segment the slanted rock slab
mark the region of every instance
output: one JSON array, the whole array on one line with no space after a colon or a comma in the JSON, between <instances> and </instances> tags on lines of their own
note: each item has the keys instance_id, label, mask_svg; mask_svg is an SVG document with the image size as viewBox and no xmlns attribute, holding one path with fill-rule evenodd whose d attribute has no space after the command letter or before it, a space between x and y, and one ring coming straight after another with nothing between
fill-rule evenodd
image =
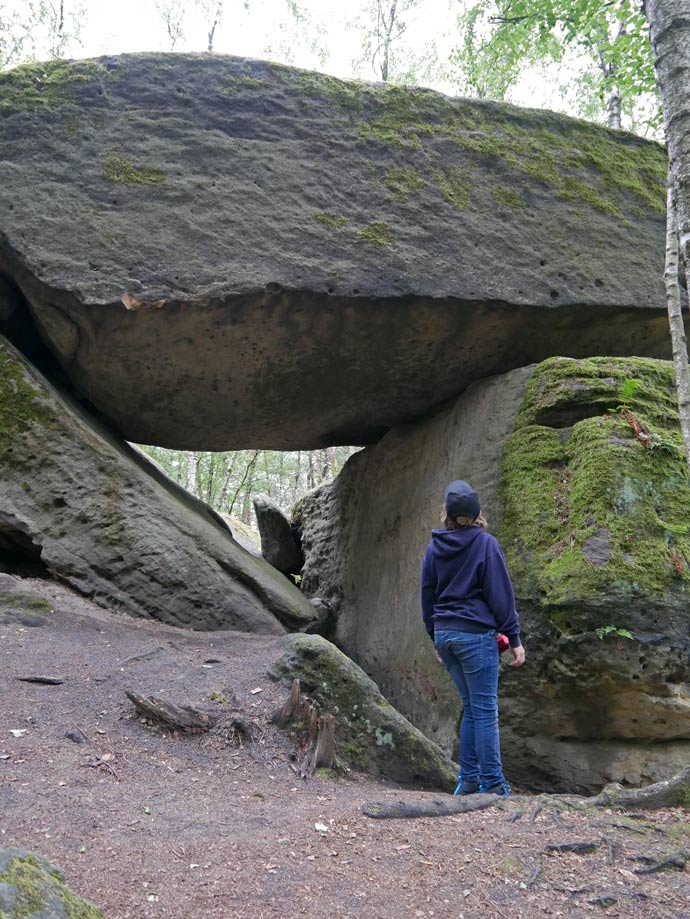
<instances>
[{"instance_id":1,"label":"slanted rock slab","mask_svg":"<svg viewBox=\"0 0 690 919\"><path fill-rule=\"evenodd\" d=\"M284 639L284 650L274 664L270 675L287 683L297 679L322 712L336 715L336 753L355 768L403 784L421 785L451 791L455 783L457 767L441 750L388 703L372 680L350 659L324 638L317 635L292 635Z\"/></svg>"},{"instance_id":2,"label":"slanted rock slab","mask_svg":"<svg viewBox=\"0 0 690 919\"><path fill-rule=\"evenodd\" d=\"M63 873L41 856L20 849L0 849L0 916L4 919L105 919L100 909L75 894L65 885Z\"/></svg>"},{"instance_id":3,"label":"slanted rock slab","mask_svg":"<svg viewBox=\"0 0 690 919\"><path fill-rule=\"evenodd\" d=\"M1 314L19 336L20 317L29 313L73 384L130 441L187 449L303 448L374 442L391 426L413 419L459 394L474 380L554 355L636 354L670 356L662 279L667 158L662 145L548 112L443 96L427 89L347 81L266 62L216 55L131 54L90 60L30 64L0 75L0 270L11 282L3 288Z\"/></svg>"},{"instance_id":4,"label":"slanted rock slab","mask_svg":"<svg viewBox=\"0 0 690 919\"><path fill-rule=\"evenodd\" d=\"M181 489L140 453L122 442L51 385L7 342L0 338L0 490L4 499L0 519L0 558L5 547L29 554L56 576L103 605L177 625L200 629L231 629L277 635L306 626L318 618L311 604L289 581L261 559L255 558L234 541L225 522L208 507ZM0 591L0 612L18 604L24 612L44 611L49 604L39 598L21 599L21 590Z\"/></svg>"}]
</instances>

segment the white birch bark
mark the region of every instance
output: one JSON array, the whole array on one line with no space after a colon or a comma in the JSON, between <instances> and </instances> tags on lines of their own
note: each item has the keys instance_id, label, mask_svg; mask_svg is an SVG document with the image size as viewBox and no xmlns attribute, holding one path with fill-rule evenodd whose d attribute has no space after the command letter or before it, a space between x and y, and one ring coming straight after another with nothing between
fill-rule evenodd
<instances>
[{"instance_id":1,"label":"white birch bark","mask_svg":"<svg viewBox=\"0 0 690 919\"><path fill-rule=\"evenodd\" d=\"M665 272L664 277L666 289L667 305L671 333L680 423L685 449L686 459L690 473L690 370L688 361L687 342L681 309L681 300L678 273L678 250L677 219L672 184L669 179L667 203L667 227Z\"/></svg>"},{"instance_id":2,"label":"white birch bark","mask_svg":"<svg viewBox=\"0 0 690 919\"><path fill-rule=\"evenodd\" d=\"M690 0L646 0L644 6L648 21L654 56L656 77L662 100L666 137L669 153L669 182L666 266L665 279L678 391L679 409L687 460L690 469L690 438L687 414L689 410L687 342L683 323L678 286L678 248L684 265L686 282L690 296Z\"/></svg>"},{"instance_id":3,"label":"white birch bark","mask_svg":"<svg viewBox=\"0 0 690 919\"><path fill-rule=\"evenodd\" d=\"M187 479L186 490L196 496L197 469L198 465L198 455L194 452L187 452L187 458L188 462L187 469Z\"/></svg>"},{"instance_id":4,"label":"white birch bark","mask_svg":"<svg viewBox=\"0 0 690 919\"><path fill-rule=\"evenodd\" d=\"M670 170L674 185L678 222L678 232L681 254L686 271L686 283L690 277L690 0L646 0L645 7L655 59L655 72L661 96L670 164Z\"/></svg>"}]
</instances>

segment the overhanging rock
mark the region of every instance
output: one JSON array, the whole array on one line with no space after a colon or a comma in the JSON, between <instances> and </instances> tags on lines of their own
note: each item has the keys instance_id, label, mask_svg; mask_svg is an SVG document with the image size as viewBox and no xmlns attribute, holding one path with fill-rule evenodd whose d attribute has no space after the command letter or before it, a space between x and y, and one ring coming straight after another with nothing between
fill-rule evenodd
<instances>
[{"instance_id":1,"label":"overhanging rock","mask_svg":"<svg viewBox=\"0 0 690 919\"><path fill-rule=\"evenodd\" d=\"M421 89L348 82L268 63L221 56L146 54L25 66L0 76L0 270L18 286L41 332L75 386L126 439L186 449L299 448L376 441L388 427L428 412L475 380L554 354L669 354L662 283L665 152L659 145L551 113L456 99ZM13 308L5 295L0 316L12 318Z\"/></svg>"}]
</instances>

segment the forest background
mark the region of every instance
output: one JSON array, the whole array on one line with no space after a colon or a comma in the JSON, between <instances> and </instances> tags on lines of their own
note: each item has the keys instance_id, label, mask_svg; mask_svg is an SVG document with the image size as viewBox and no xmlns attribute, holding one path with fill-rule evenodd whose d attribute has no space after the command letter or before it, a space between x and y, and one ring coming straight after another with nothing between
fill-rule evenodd
<instances>
[{"instance_id":1,"label":"forest background","mask_svg":"<svg viewBox=\"0 0 690 919\"><path fill-rule=\"evenodd\" d=\"M453 95L504 101L559 111L659 139L662 123L646 20L640 3L629 0L367 0L121 0L116 4L103 0L0 0L0 67L4 69L32 61L148 50L224 53L261 58L350 78L426 86ZM260 492L268 495L286 510L308 490L335 476L356 447L342 446L306 451L189 452L142 446L177 482L222 513L239 517L246 525L254 525L251 495Z\"/></svg>"}]
</instances>

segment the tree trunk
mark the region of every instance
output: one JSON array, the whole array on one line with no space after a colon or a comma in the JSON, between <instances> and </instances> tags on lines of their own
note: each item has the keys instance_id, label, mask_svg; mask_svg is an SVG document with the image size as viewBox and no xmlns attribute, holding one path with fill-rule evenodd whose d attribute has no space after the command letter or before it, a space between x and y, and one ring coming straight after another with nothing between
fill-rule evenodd
<instances>
[{"instance_id":1,"label":"tree trunk","mask_svg":"<svg viewBox=\"0 0 690 919\"><path fill-rule=\"evenodd\" d=\"M683 322L678 272L678 251L677 218L671 178L670 175L667 200L667 221L665 281L668 311L671 334L681 430L685 449L686 460L690 473L690 371L688 360L687 341Z\"/></svg>"},{"instance_id":2,"label":"tree trunk","mask_svg":"<svg viewBox=\"0 0 690 919\"><path fill-rule=\"evenodd\" d=\"M655 71L661 97L677 213L680 249L686 271L686 283L690 283L690 0L646 0L645 7L655 59Z\"/></svg>"},{"instance_id":3,"label":"tree trunk","mask_svg":"<svg viewBox=\"0 0 690 919\"><path fill-rule=\"evenodd\" d=\"M620 93L616 88L609 96L607 102L607 127L620 130L622 127L622 101Z\"/></svg>"},{"instance_id":4,"label":"tree trunk","mask_svg":"<svg viewBox=\"0 0 690 919\"><path fill-rule=\"evenodd\" d=\"M196 495L196 485L198 461L198 455L194 452L188 452L187 455L188 464L187 469L187 481L186 488L191 494Z\"/></svg>"}]
</instances>

